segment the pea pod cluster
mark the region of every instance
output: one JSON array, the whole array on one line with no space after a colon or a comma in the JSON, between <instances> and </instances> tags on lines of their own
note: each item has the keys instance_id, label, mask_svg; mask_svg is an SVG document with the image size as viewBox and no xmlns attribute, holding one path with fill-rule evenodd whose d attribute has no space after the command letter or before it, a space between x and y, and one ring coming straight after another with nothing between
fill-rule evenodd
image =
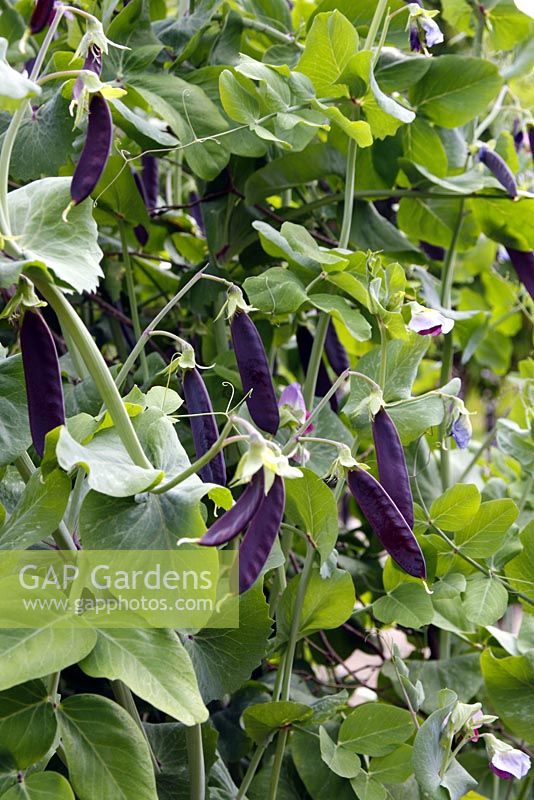
<instances>
[{"instance_id":1,"label":"pea pod cluster","mask_svg":"<svg viewBox=\"0 0 534 800\"><path fill-rule=\"evenodd\" d=\"M401 568L411 575L422 579L426 578L426 566L424 557L420 547L411 529L390 496L379 482L369 473L362 469L356 469L349 472L348 483L350 490L379 540L384 548Z\"/></svg>"},{"instance_id":2,"label":"pea pod cluster","mask_svg":"<svg viewBox=\"0 0 534 800\"><path fill-rule=\"evenodd\" d=\"M231 323L231 336L244 392L249 394L246 401L248 410L253 421L263 430L274 435L278 429L280 420L279 411L271 374L266 353L258 330L248 315L239 310L234 316Z\"/></svg>"},{"instance_id":3,"label":"pea pod cluster","mask_svg":"<svg viewBox=\"0 0 534 800\"><path fill-rule=\"evenodd\" d=\"M184 370L182 381L183 391L188 413L192 415L190 421L196 455L198 459L207 452L217 441L219 434L210 397L203 379L197 368ZM198 472L204 482L216 483L222 485L226 485L226 468L223 454L221 450L215 457Z\"/></svg>"},{"instance_id":4,"label":"pea pod cluster","mask_svg":"<svg viewBox=\"0 0 534 800\"><path fill-rule=\"evenodd\" d=\"M107 102L100 93L94 93L91 99L89 107L89 114L86 141L71 182L71 205L77 205L87 198L95 188L106 166L111 151L113 128L111 114Z\"/></svg>"},{"instance_id":5,"label":"pea pod cluster","mask_svg":"<svg viewBox=\"0 0 534 800\"><path fill-rule=\"evenodd\" d=\"M203 537L199 540L199 544L207 546L216 546L224 544L236 537L243 532L256 513L264 497L264 486L263 473L260 469L254 476L234 505L213 523Z\"/></svg>"},{"instance_id":6,"label":"pea pod cluster","mask_svg":"<svg viewBox=\"0 0 534 800\"><path fill-rule=\"evenodd\" d=\"M506 249L512 264L519 278L533 299L534 299L534 251L521 251L507 247Z\"/></svg>"},{"instance_id":7,"label":"pea pod cluster","mask_svg":"<svg viewBox=\"0 0 534 800\"><path fill-rule=\"evenodd\" d=\"M39 312L25 311L20 332L20 341L25 381L30 429L35 450L42 457L44 453L46 433L65 423L65 409L60 367L53 337L45 321Z\"/></svg>"},{"instance_id":8,"label":"pea pod cluster","mask_svg":"<svg viewBox=\"0 0 534 800\"><path fill-rule=\"evenodd\" d=\"M28 27L31 34L34 35L41 32L50 22L55 12L54 7L55 0L38 0L33 10Z\"/></svg>"},{"instance_id":9,"label":"pea pod cluster","mask_svg":"<svg viewBox=\"0 0 534 800\"><path fill-rule=\"evenodd\" d=\"M506 163L499 154L482 145L478 153L478 157L481 162L486 165L495 177L501 184L511 197L516 197L518 192L516 180L512 172Z\"/></svg>"},{"instance_id":10,"label":"pea pod cluster","mask_svg":"<svg viewBox=\"0 0 534 800\"><path fill-rule=\"evenodd\" d=\"M364 469L357 469L350 472L348 478L349 488L378 538L391 557L410 575L420 578L426 578L426 564L420 547L413 533L414 518L413 501L406 461L398 432L393 421L383 407L375 415L372 425L372 429L380 482Z\"/></svg>"}]
</instances>

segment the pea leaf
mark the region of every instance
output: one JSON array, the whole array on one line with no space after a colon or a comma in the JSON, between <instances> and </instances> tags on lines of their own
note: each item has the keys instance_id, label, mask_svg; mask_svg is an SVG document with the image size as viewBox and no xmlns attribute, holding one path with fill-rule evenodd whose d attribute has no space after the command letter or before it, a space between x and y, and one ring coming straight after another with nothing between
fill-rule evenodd
<instances>
[{"instance_id":1,"label":"pea leaf","mask_svg":"<svg viewBox=\"0 0 534 800\"><path fill-rule=\"evenodd\" d=\"M174 632L162 629L102 629L97 632L97 641L94 649L79 665L90 676L123 681L137 695L170 716L187 725L193 725L206 721L207 711L200 696L194 672L188 655Z\"/></svg>"},{"instance_id":2,"label":"pea leaf","mask_svg":"<svg viewBox=\"0 0 534 800\"><path fill-rule=\"evenodd\" d=\"M330 314L345 325L353 337L358 341L367 341L371 336L371 327L361 313L350 305L349 301L342 297L319 293L315 293L308 296L309 302L317 308Z\"/></svg>"},{"instance_id":3,"label":"pea leaf","mask_svg":"<svg viewBox=\"0 0 534 800\"><path fill-rule=\"evenodd\" d=\"M59 726L70 778L79 800L92 800L96 797L111 797L123 800L134 796L140 800L157 800L154 772L147 743L130 714L109 699L94 695L87 694L71 696L61 703L58 714Z\"/></svg>"},{"instance_id":4,"label":"pea leaf","mask_svg":"<svg viewBox=\"0 0 534 800\"><path fill-rule=\"evenodd\" d=\"M41 87L32 81L27 77L11 67L8 63L6 57L8 42L6 38L0 38L0 108L13 112L28 98L41 95Z\"/></svg>"},{"instance_id":5,"label":"pea leaf","mask_svg":"<svg viewBox=\"0 0 534 800\"><path fill-rule=\"evenodd\" d=\"M242 722L248 735L256 744L260 744L270 737L274 732L295 722L303 722L312 716L312 709L308 706L301 703L286 701L277 701L268 703L259 703L248 706L243 713Z\"/></svg>"},{"instance_id":6,"label":"pea leaf","mask_svg":"<svg viewBox=\"0 0 534 800\"><path fill-rule=\"evenodd\" d=\"M398 586L391 591L376 600L373 605L373 612L378 619L386 623L396 623L406 627L412 627L419 628L431 622L433 617L433 609L431 600L421 583L405 583Z\"/></svg>"},{"instance_id":7,"label":"pea leaf","mask_svg":"<svg viewBox=\"0 0 534 800\"><path fill-rule=\"evenodd\" d=\"M2 744L2 750L10 753L19 769L24 769L45 756L54 742L57 726L55 715L49 694L42 681L34 680L4 691L0 693L0 740Z\"/></svg>"},{"instance_id":8,"label":"pea leaf","mask_svg":"<svg viewBox=\"0 0 534 800\"><path fill-rule=\"evenodd\" d=\"M465 554L473 558L487 558L494 554L502 544L509 529L517 517L519 511L511 499L506 498L488 501L482 504L476 515L467 527L457 532L455 536L455 542L458 548Z\"/></svg>"},{"instance_id":9,"label":"pea leaf","mask_svg":"<svg viewBox=\"0 0 534 800\"><path fill-rule=\"evenodd\" d=\"M337 10L317 14L308 33L304 51L297 65L297 70L310 77L319 98L348 96L347 88L339 85L338 81L350 58L356 52L358 45L358 34L349 20Z\"/></svg>"},{"instance_id":10,"label":"pea leaf","mask_svg":"<svg viewBox=\"0 0 534 800\"><path fill-rule=\"evenodd\" d=\"M301 525L304 531L311 537L320 553L323 562L329 557L335 545L338 533L337 505L333 493L323 481L309 469L302 469L303 478L298 481L288 481L286 485L286 511L288 518L296 524Z\"/></svg>"},{"instance_id":11,"label":"pea leaf","mask_svg":"<svg viewBox=\"0 0 534 800\"><path fill-rule=\"evenodd\" d=\"M482 574L477 574L468 578L463 606L466 616L470 621L482 626L492 625L504 615L508 602L508 593L502 582L495 578L490 578Z\"/></svg>"},{"instance_id":12,"label":"pea leaf","mask_svg":"<svg viewBox=\"0 0 534 800\"><path fill-rule=\"evenodd\" d=\"M0 467L10 463L28 449L31 442L22 359L19 354L8 358L0 358ZM0 262L0 283L1 285L2 266Z\"/></svg>"},{"instance_id":13,"label":"pea leaf","mask_svg":"<svg viewBox=\"0 0 534 800\"><path fill-rule=\"evenodd\" d=\"M75 800L75 796L69 783L65 777L57 773L49 771L29 775L25 777L2 796L6 800Z\"/></svg>"},{"instance_id":14,"label":"pea leaf","mask_svg":"<svg viewBox=\"0 0 534 800\"><path fill-rule=\"evenodd\" d=\"M481 654L481 667L487 693L493 707L506 726L517 736L533 743L534 719L534 663L529 655L498 658L488 649Z\"/></svg>"},{"instance_id":15,"label":"pea leaf","mask_svg":"<svg viewBox=\"0 0 534 800\"><path fill-rule=\"evenodd\" d=\"M413 735L414 731L414 725L410 714L407 710L383 703L366 703L354 709L346 718L339 729L339 742L355 752L371 756L385 756Z\"/></svg>"},{"instance_id":16,"label":"pea leaf","mask_svg":"<svg viewBox=\"0 0 534 800\"><path fill-rule=\"evenodd\" d=\"M71 483L68 477L59 470L54 470L44 481L40 470L37 470L30 479L15 509L4 525L0 529L0 550L25 549L45 538L55 531L62 519L66 509L71 489Z\"/></svg>"},{"instance_id":17,"label":"pea leaf","mask_svg":"<svg viewBox=\"0 0 534 800\"><path fill-rule=\"evenodd\" d=\"M432 504L430 508L430 517L436 526L447 531L454 531L467 525L476 514L480 506L481 498L477 487L473 484L458 484L448 489L438 498Z\"/></svg>"},{"instance_id":18,"label":"pea leaf","mask_svg":"<svg viewBox=\"0 0 534 800\"><path fill-rule=\"evenodd\" d=\"M304 286L301 282L290 270L279 267L275 267L265 271L261 275L246 278L243 285L251 304L263 312L278 315L296 312L307 299L307 294Z\"/></svg>"}]
</instances>

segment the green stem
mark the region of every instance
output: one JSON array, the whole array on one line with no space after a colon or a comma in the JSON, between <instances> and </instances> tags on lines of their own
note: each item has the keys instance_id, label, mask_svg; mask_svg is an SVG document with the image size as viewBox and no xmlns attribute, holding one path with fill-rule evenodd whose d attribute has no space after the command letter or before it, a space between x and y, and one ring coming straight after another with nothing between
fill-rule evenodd
<instances>
[{"instance_id":1,"label":"green stem","mask_svg":"<svg viewBox=\"0 0 534 800\"><path fill-rule=\"evenodd\" d=\"M273 738L273 734L260 744L256 749L250 761L249 765L236 795L236 800L244 800L247 791L256 773L260 763Z\"/></svg>"},{"instance_id":2,"label":"green stem","mask_svg":"<svg viewBox=\"0 0 534 800\"><path fill-rule=\"evenodd\" d=\"M381 318L378 321L380 332L380 376L379 381L382 391L385 387L387 371L387 329Z\"/></svg>"},{"instance_id":3,"label":"green stem","mask_svg":"<svg viewBox=\"0 0 534 800\"><path fill-rule=\"evenodd\" d=\"M281 692L281 699L285 701L289 700L293 665L305 596L312 570L315 551L308 540L305 562L302 570L296 595L289 638L284 659L284 669ZM288 727L279 731L270 786L269 800L276 800L282 762L289 732Z\"/></svg>"},{"instance_id":4,"label":"green stem","mask_svg":"<svg viewBox=\"0 0 534 800\"><path fill-rule=\"evenodd\" d=\"M30 100L24 100L18 108L12 118L5 134L0 155L0 224L3 233L7 236L11 235L11 230L7 200L9 169L13 147L24 116L30 105ZM53 39L63 15L65 9L59 4L36 58L29 79L35 82L41 69L49 47Z\"/></svg>"},{"instance_id":5,"label":"green stem","mask_svg":"<svg viewBox=\"0 0 534 800\"><path fill-rule=\"evenodd\" d=\"M186 743L188 758L188 772L190 783L190 796L191 800L204 800L205 796L205 768L201 724L191 726L185 728Z\"/></svg>"},{"instance_id":6,"label":"green stem","mask_svg":"<svg viewBox=\"0 0 534 800\"><path fill-rule=\"evenodd\" d=\"M234 424L235 420L232 416L226 423L219 437L209 450L194 462L185 470L163 485L151 490L156 494L163 494L181 483L193 474L195 474L206 464L210 462L219 451L223 449L227 437Z\"/></svg>"},{"instance_id":7,"label":"green stem","mask_svg":"<svg viewBox=\"0 0 534 800\"><path fill-rule=\"evenodd\" d=\"M305 403L307 409L312 409L316 385L330 318L328 313L322 312L319 317L315 333L315 335L303 389L303 395Z\"/></svg>"},{"instance_id":8,"label":"green stem","mask_svg":"<svg viewBox=\"0 0 534 800\"><path fill-rule=\"evenodd\" d=\"M111 683L113 693L118 704L128 712L140 730L148 746L154 767L156 772L160 772L160 767L152 748L148 736L144 727L132 694L128 686L119 680L112 680Z\"/></svg>"},{"instance_id":9,"label":"green stem","mask_svg":"<svg viewBox=\"0 0 534 800\"><path fill-rule=\"evenodd\" d=\"M126 226L122 219L119 223L119 228L126 280L127 290L129 300L130 312L133 324L134 335L138 341L142 334L136 296L134 277L133 270L128 247ZM149 372L146 354L144 348L139 352L144 384L148 384L149 378Z\"/></svg>"},{"instance_id":10,"label":"green stem","mask_svg":"<svg viewBox=\"0 0 534 800\"><path fill-rule=\"evenodd\" d=\"M369 28L364 47L365 51L371 49L373 45L382 20L382 18L385 12L388 0L379 0L376 8Z\"/></svg>"},{"instance_id":11,"label":"green stem","mask_svg":"<svg viewBox=\"0 0 534 800\"><path fill-rule=\"evenodd\" d=\"M274 41L287 45L293 45L302 50L304 46L297 42L293 34L284 33L258 19L252 18L242 17L242 23L244 27L263 33Z\"/></svg>"},{"instance_id":12,"label":"green stem","mask_svg":"<svg viewBox=\"0 0 534 800\"><path fill-rule=\"evenodd\" d=\"M152 468L142 448L122 399L104 360L96 344L78 315L64 296L62 292L43 278L40 270L34 269L31 278L42 295L54 311L63 329L67 330L83 360L112 419L121 441L135 464L146 469Z\"/></svg>"},{"instance_id":13,"label":"green stem","mask_svg":"<svg viewBox=\"0 0 534 800\"><path fill-rule=\"evenodd\" d=\"M127 377L139 354L144 348L150 338L152 331L156 329L159 324L165 317L184 296L201 278L206 267L202 267L184 286L165 306L156 316L143 332L121 369L115 380L116 387L120 389Z\"/></svg>"},{"instance_id":14,"label":"green stem","mask_svg":"<svg viewBox=\"0 0 534 800\"><path fill-rule=\"evenodd\" d=\"M287 580L286 576L285 565L289 551L290 551L293 539L293 532L288 529L283 529L281 535L281 548L284 555L284 563L277 568L271 588L269 599L269 616L274 619L277 607L280 599L287 585Z\"/></svg>"},{"instance_id":15,"label":"green stem","mask_svg":"<svg viewBox=\"0 0 534 800\"><path fill-rule=\"evenodd\" d=\"M348 148L346 170L346 176L344 196L344 203L342 223L339 241L339 247L343 249L347 248L349 243L354 204L355 181L356 171L357 145L354 139L349 139Z\"/></svg>"},{"instance_id":16,"label":"green stem","mask_svg":"<svg viewBox=\"0 0 534 800\"><path fill-rule=\"evenodd\" d=\"M457 246L462 225L465 205L465 199L461 198L459 206L459 210L451 241L443 266L441 292L441 304L444 309L450 309ZM442 363L440 381L442 386L448 383L451 379L453 360L453 331L445 335L442 356ZM449 450L444 446L447 433L446 423L441 423L440 436L442 447L440 461L440 470L443 491L450 486L450 465Z\"/></svg>"}]
</instances>

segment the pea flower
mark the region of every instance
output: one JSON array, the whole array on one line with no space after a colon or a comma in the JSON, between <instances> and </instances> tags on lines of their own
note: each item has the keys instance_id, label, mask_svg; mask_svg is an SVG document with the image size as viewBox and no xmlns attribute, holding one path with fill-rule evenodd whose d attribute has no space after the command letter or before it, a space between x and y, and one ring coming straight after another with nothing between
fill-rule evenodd
<instances>
[{"instance_id":1,"label":"pea flower","mask_svg":"<svg viewBox=\"0 0 534 800\"><path fill-rule=\"evenodd\" d=\"M278 404L283 413L282 421L296 421L300 426L308 419L311 414L307 409L301 387L297 381L285 387L280 397ZM314 425L310 424L306 429L305 433L309 433L314 429ZM286 413L284 418L284 411Z\"/></svg>"},{"instance_id":2,"label":"pea flower","mask_svg":"<svg viewBox=\"0 0 534 800\"><path fill-rule=\"evenodd\" d=\"M410 303L411 311L411 319L408 325L409 329L421 335L427 335L436 336L448 333L452 330L454 323L452 319L446 317L440 312L434 309L430 309L423 306L416 302Z\"/></svg>"},{"instance_id":3,"label":"pea flower","mask_svg":"<svg viewBox=\"0 0 534 800\"><path fill-rule=\"evenodd\" d=\"M462 400L456 397L452 412L452 423L450 432L459 449L463 449L467 448L470 442L472 434L472 426L470 420L470 415Z\"/></svg>"},{"instance_id":4,"label":"pea flower","mask_svg":"<svg viewBox=\"0 0 534 800\"><path fill-rule=\"evenodd\" d=\"M409 7L410 13L408 23L410 46L411 50L415 52L423 52L429 56L428 49L444 41L444 37L438 25L433 18L438 12L425 10L418 3L410 3Z\"/></svg>"},{"instance_id":5,"label":"pea flower","mask_svg":"<svg viewBox=\"0 0 534 800\"><path fill-rule=\"evenodd\" d=\"M505 780L521 779L530 771L531 763L529 756L525 753L499 740L491 734L484 734L485 743L487 752L490 759L489 765L492 772L499 777Z\"/></svg>"}]
</instances>

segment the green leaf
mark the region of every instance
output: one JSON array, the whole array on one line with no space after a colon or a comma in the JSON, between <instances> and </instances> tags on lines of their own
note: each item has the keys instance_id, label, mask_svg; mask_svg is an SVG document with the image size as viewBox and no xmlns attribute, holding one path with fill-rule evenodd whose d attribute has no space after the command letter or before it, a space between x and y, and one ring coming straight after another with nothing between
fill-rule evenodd
<instances>
[{"instance_id":1,"label":"green leaf","mask_svg":"<svg viewBox=\"0 0 534 800\"><path fill-rule=\"evenodd\" d=\"M410 92L410 98L413 104L417 106L418 111L437 124L446 128L454 128L465 124L482 113L495 97L502 83L497 66L486 59L455 55L444 55L432 58L428 70Z\"/></svg>"},{"instance_id":2,"label":"green leaf","mask_svg":"<svg viewBox=\"0 0 534 800\"><path fill-rule=\"evenodd\" d=\"M423 258L420 252L410 241L406 235L380 214L373 204L360 201L355 201L350 234L350 242L356 249L369 250L379 250L399 258L408 258L415 263L422 263Z\"/></svg>"},{"instance_id":3,"label":"green leaf","mask_svg":"<svg viewBox=\"0 0 534 800\"><path fill-rule=\"evenodd\" d=\"M306 289L299 279L289 270L281 267L275 267L265 271L261 275L247 278L243 283L243 287L252 305L265 313L280 315L296 312L307 299Z\"/></svg>"},{"instance_id":4,"label":"green leaf","mask_svg":"<svg viewBox=\"0 0 534 800\"><path fill-rule=\"evenodd\" d=\"M158 793L158 800L191 800L191 772L187 755L186 727L178 723L161 723L155 724L143 724L153 752L161 766L156 778ZM216 756L217 732L210 725L202 725L201 729L204 759L204 767L206 775L206 783ZM226 799L213 792L215 800L224 800ZM210 798L212 794L212 784L210 780Z\"/></svg>"},{"instance_id":5,"label":"green leaf","mask_svg":"<svg viewBox=\"0 0 534 800\"><path fill-rule=\"evenodd\" d=\"M425 119L417 118L403 129L402 134L404 153L407 158L431 171L435 176L442 177L446 176L448 165L447 154L440 138L434 128Z\"/></svg>"},{"instance_id":6,"label":"green leaf","mask_svg":"<svg viewBox=\"0 0 534 800\"><path fill-rule=\"evenodd\" d=\"M298 635L299 639L321 630L337 628L348 619L352 612L355 600L354 586L349 573L338 569L327 579L322 578L318 569L313 569L306 590L300 620ZM280 647L288 640L292 624L296 597L301 577L299 574L290 580L282 596L277 613L277 629L276 646Z\"/></svg>"},{"instance_id":7,"label":"green leaf","mask_svg":"<svg viewBox=\"0 0 534 800\"><path fill-rule=\"evenodd\" d=\"M444 404L441 398L434 396L426 396L388 408L388 412L393 420L403 444L407 445L419 437L432 427L436 427L442 422L444 415Z\"/></svg>"},{"instance_id":8,"label":"green leaf","mask_svg":"<svg viewBox=\"0 0 534 800\"><path fill-rule=\"evenodd\" d=\"M414 683L420 681L424 690L425 698L421 706L422 710L427 714L433 713L439 706L439 692L445 686L456 693L460 702L467 703L479 692L482 685L482 676L480 671L479 656L475 653L467 654L434 660L423 661L411 660L407 662L410 680ZM458 598L454 601L458 604Z\"/></svg>"},{"instance_id":9,"label":"green leaf","mask_svg":"<svg viewBox=\"0 0 534 800\"><path fill-rule=\"evenodd\" d=\"M251 226L258 231L263 249L270 255L285 259L290 263L318 273L322 268L335 267L342 269L348 262L344 257L320 247L307 230L302 226L289 222L284 222L279 232L267 223L256 220Z\"/></svg>"},{"instance_id":10,"label":"green leaf","mask_svg":"<svg viewBox=\"0 0 534 800\"><path fill-rule=\"evenodd\" d=\"M268 615L268 606L264 597L261 585L257 584L239 598L239 628L228 628L206 629L187 637L184 644L191 658L204 702L208 703L238 689L244 681L248 679L265 654L268 638L271 628L271 621Z\"/></svg>"},{"instance_id":11,"label":"green leaf","mask_svg":"<svg viewBox=\"0 0 534 800\"><path fill-rule=\"evenodd\" d=\"M9 791L2 795L3 800L76 800L70 785L66 778L55 772L48 771L30 775L23 778L21 782L11 788Z\"/></svg>"},{"instance_id":12,"label":"green leaf","mask_svg":"<svg viewBox=\"0 0 534 800\"><path fill-rule=\"evenodd\" d=\"M476 787L476 782L458 763L454 758L442 776L443 761L446 756L446 751L441 742L442 731L444 723L456 704L456 695L450 693L452 698L429 716L418 730L413 749L413 765L416 779L422 791L434 800L451 800L451 796L457 800L471 788ZM450 794L444 787L447 781L454 778L460 783L459 791Z\"/></svg>"},{"instance_id":13,"label":"green leaf","mask_svg":"<svg viewBox=\"0 0 534 800\"><path fill-rule=\"evenodd\" d=\"M56 455L59 465L68 472L81 467L86 471L88 485L95 491L115 497L127 497L144 491L158 483L163 477L163 472L157 469L140 467L134 464L114 429L105 429L97 434L91 441L84 445L76 441L65 428L61 428L56 447Z\"/></svg>"},{"instance_id":14,"label":"green leaf","mask_svg":"<svg viewBox=\"0 0 534 800\"><path fill-rule=\"evenodd\" d=\"M286 486L286 512L289 520L298 525L309 535L320 553L323 562L329 557L336 543L338 532L338 520L337 505L333 493L324 482L313 472L308 469L302 469L303 478L297 481L287 481Z\"/></svg>"},{"instance_id":15,"label":"green leaf","mask_svg":"<svg viewBox=\"0 0 534 800\"><path fill-rule=\"evenodd\" d=\"M317 14L307 35L304 51L297 65L297 70L308 76L312 82L319 98L338 97L348 96L346 88L338 85L339 79L349 60L357 50L358 44L358 35L354 27L344 15L335 9L330 12Z\"/></svg>"},{"instance_id":16,"label":"green leaf","mask_svg":"<svg viewBox=\"0 0 534 800\"><path fill-rule=\"evenodd\" d=\"M28 449L31 442L22 359L19 354L8 358L0 358L0 467L10 463ZM2 269L0 264L0 277Z\"/></svg>"},{"instance_id":17,"label":"green leaf","mask_svg":"<svg viewBox=\"0 0 534 800\"><path fill-rule=\"evenodd\" d=\"M386 800L386 791L385 787L364 771L361 771L356 777L351 780L351 785L355 793L359 800Z\"/></svg>"},{"instance_id":18,"label":"green leaf","mask_svg":"<svg viewBox=\"0 0 534 800\"><path fill-rule=\"evenodd\" d=\"M485 682L486 690L492 706L503 722L514 734L530 743L534 743L534 664L531 655L515 656L500 659L495 657L489 649L481 654L481 667Z\"/></svg>"},{"instance_id":19,"label":"green leaf","mask_svg":"<svg viewBox=\"0 0 534 800\"><path fill-rule=\"evenodd\" d=\"M419 628L431 622L434 614L431 600L422 584L418 583L405 583L395 587L392 591L381 597L373 603L373 612L378 619L386 623L396 623L405 627Z\"/></svg>"},{"instance_id":20,"label":"green leaf","mask_svg":"<svg viewBox=\"0 0 534 800\"><path fill-rule=\"evenodd\" d=\"M57 726L51 698L42 682L35 680L15 687L0 693L0 735L1 749L11 755L18 769L24 769L44 757L50 749L55 739Z\"/></svg>"},{"instance_id":21,"label":"green leaf","mask_svg":"<svg viewBox=\"0 0 534 800\"><path fill-rule=\"evenodd\" d=\"M332 772L343 778L354 778L361 770L360 760L353 750L342 743L335 743L328 734L325 728L321 726L319 729L321 753L322 759Z\"/></svg>"},{"instance_id":22,"label":"green leaf","mask_svg":"<svg viewBox=\"0 0 534 800\"><path fill-rule=\"evenodd\" d=\"M97 228L92 216L92 202L89 198L72 209L65 223L62 218L62 213L70 202L70 178L52 177L39 180L10 192L8 196L8 203L13 235L17 237L17 242L26 259L13 262L0 259L0 273L6 268L21 270L34 265L51 270L58 279L80 292L93 292L97 287L99 278L103 275L99 264L103 254L97 242Z\"/></svg>"},{"instance_id":23,"label":"green leaf","mask_svg":"<svg viewBox=\"0 0 534 800\"><path fill-rule=\"evenodd\" d=\"M40 628L16 628L0 630L0 647L3 659L3 666L0 676L0 690L7 689L34 678L45 676L74 664L87 655L96 643L96 632L88 627L65 628L65 615L50 615L49 623Z\"/></svg>"},{"instance_id":24,"label":"green leaf","mask_svg":"<svg viewBox=\"0 0 534 800\"><path fill-rule=\"evenodd\" d=\"M111 155L107 162L105 169L95 189L95 194L98 198L98 208L99 212L103 209L110 211L113 215L113 224L117 218L132 225L142 224L148 227L150 220L145 203L137 187L131 169L124 169L124 158L119 155Z\"/></svg>"},{"instance_id":25,"label":"green leaf","mask_svg":"<svg viewBox=\"0 0 534 800\"><path fill-rule=\"evenodd\" d=\"M0 550L25 549L53 533L57 528L62 519L66 509L71 489L71 483L67 475L58 470L54 470L44 481L40 470L36 470L30 479L17 505L5 524L0 529Z\"/></svg>"},{"instance_id":26,"label":"green leaf","mask_svg":"<svg viewBox=\"0 0 534 800\"><path fill-rule=\"evenodd\" d=\"M4 38L0 38L0 109L4 109L11 112L15 111L26 99L41 95L41 87L19 72L11 67L8 63L6 57L9 42Z\"/></svg>"},{"instance_id":27,"label":"green leaf","mask_svg":"<svg viewBox=\"0 0 534 800\"><path fill-rule=\"evenodd\" d=\"M388 704L371 702L358 706L344 720L339 730L339 743L349 747L355 752L371 756L384 756L395 750L397 746L404 742L414 734L414 724L409 711Z\"/></svg>"},{"instance_id":28,"label":"green leaf","mask_svg":"<svg viewBox=\"0 0 534 800\"><path fill-rule=\"evenodd\" d=\"M403 197L400 202L398 216L398 225L410 238L426 241L437 246L449 248L458 219L458 204L446 199L435 199L431 197L421 198ZM459 250L463 251L472 247L476 244L480 232L477 221L473 213L468 210L463 219L460 229L458 244Z\"/></svg>"},{"instance_id":29,"label":"green leaf","mask_svg":"<svg viewBox=\"0 0 534 800\"><path fill-rule=\"evenodd\" d=\"M219 91L223 107L230 118L238 122L250 125L258 120L261 116L260 103L256 93L254 83L243 76L235 75L229 70L223 70L220 75L219 80Z\"/></svg>"},{"instance_id":30,"label":"green leaf","mask_svg":"<svg viewBox=\"0 0 534 800\"><path fill-rule=\"evenodd\" d=\"M455 544L464 554L474 558L487 558L494 554L504 542L507 533L517 517L518 509L511 499L506 498L488 501L482 504L476 515L469 525L455 534Z\"/></svg>"},{"instance_id":31,"label":"green leaf","mask_svg":"<svg viewBox=\"0 0 534 800\"><path fill-rule=\"evenodd\" d=\"M246 733L256 744L260 744L269 738L276 731L291 725L296 722L304 722L312 716L312 709L308 706L301 703L286 701L275 701L267 703L259 703L248 706L241 717Z\"/></svg>"},{"instance_id":32,"label":"green leaf","mask_svg":"<svg viewBox=\"0 0 534 800\"><path fill-rule=\"evenodd\" d=\"M313 800L324 800L324 798L336 798L336 800L354 800L354 794L347 780L341 778L333 772L324 762L321 754L319 737L312 735L308 732L297 731L292 732L291 741L291 752L295 766L299 776Z\"/></svg>"},{"instance_id":33,"label":"green leaf","mask_svg":"<svg viewBox=\"0 0 534 800\"><path fill-rule=\"evenodd\" d=\"M205 180L213 180L228 163L230 154L225 145L225 136L218 140L216 135L228 130L230 126L215 104L201 88L172 74L159 72L159 74L148 73L131 75L129 82L151 106L154 112L162 117L169 125L184 148L184 158L194 173ZM213 137L206 141L199 141L207 137Z\"/></svg>"},{"instance_id":34,"label":"green leaf","mask_svg":"<svg viewBox=\"0 0 534 800\"><path fill-rule=\"evenodd\" d=\"M192 725L206 721L208 712L201 699L194 671L186 651L174 632L162 629L135 630L131 629L102 630L97 631L98 638L94 650L79 664L85 673L93 677L123 681L137 695L166 714L187 725Z\"/></svg>"},{"instance_id":35,"label":"green leaf","mask_svg":"<svg viewBox=\"0 0 534 800\"><path fill-rule=\"evenodd\" d=\"M463 606L467 619L480 626L492 625L506 613L508 602L508 592L500 579L486 577L483 573L468 577Z\"/></svg>"},{"instance_id":36,"label":"green leaf","mask_svg":"<svg viewBox=\"0 0 534 800\"><path fill-rule=\"evenodd\" d=\"M37 179L44 175L57 175L73 152L73 145L76 135L70 114L68 100L58 91L48 100L36 109L28 111L23 120L16 139L10 164L10 173L15 179L25 182Z\"/></svg>"},{"instance_id":37,"label":"green leaf","mask_svg":"<svg viewBox=\"0 0 534 800\"><path fill-rule=\"evenodd\" d=\"M309 302L314 306L322 311L326 312L345 325L352 336L358 341L367 341L371 336L371 326L359 311L353 308L345 298L334 295L315 293L308 297Z\"/></svg>"},{"instance_id":38,"label":"green leaf","mask_svg":"<svg viewBox=\"0 0 534 800\"><path fill-rule=\"evenodd\" d=\"M88 694L71 696L59 705L58 720L70 778L79 800L93 800L97 797L108 797L117 800L129 800L134 797L138 800L157 800L154 773L148 746L141 732L130 715L114 702L103 697Z\"/></svg>"},{"instance_id":39,"label":"green leaf","mask_svg":"<svg viewBox=\"0 0 534 800\"><path fill-rule=\"evenodd\" d=\"M520 541L523 547L522 551L508 562L505 566L505 572L506 576L510 581L511 586L517 591L526 592L531 595L530 587L531 589L534 572L534 524L530 523L520 534ZM527 611L534 612L534 601L526 606Z\"/></svg>"},{"instance_id":40,"label":"green leaf","mask_svg":"<svg viewBox=\"0 0 534 800\"><path fill-rule=\"evenodd\" d=\"M534 249L534 200L527 198L521 198L515 201L510 198L504 198L500 195L499 199L483 198L477 198L469 201L477 222L484 234L495 241L512 248L525 251Z\"/></svg>"},{"instance_id":41,"label":"green leaf","mask_svg":"<svg viewBox=\"0 0 534 800\"><path fill-rule=\"evenodd\" d=\"M372 130L368 122L361 120L352 120L343 114L339 108L335 106L327 106L324 104L316 101L313 106L321 111L329 120L339 127L347 137L355 140L358 146L362 148L371 146L373 142Z\"/></svg>"},{"instance_id":42,"label":"green leaf","mask_svg":"<svg viewBox=\"0 0 534 800\"><path fill-rule=\"evenodd\" d=\"M373 758L369 764L369 775L379 781L386 783L405 783L412 773L412 747L402 743L398 748L386 756Z\"/></svg>"},{"instance_id":43,"label":"green leaf","mask_svg":"<svg viewBox=\"0 0 534 800\"><path fill-rule=\"evenodd\" d=\"M446 490L441 496L434 500L430 508L430 517L436 526L447 531L454 531L469 524L478 511L481 503L480 493L474 484L458 484Z\"/></svg>"}]
</instances>

